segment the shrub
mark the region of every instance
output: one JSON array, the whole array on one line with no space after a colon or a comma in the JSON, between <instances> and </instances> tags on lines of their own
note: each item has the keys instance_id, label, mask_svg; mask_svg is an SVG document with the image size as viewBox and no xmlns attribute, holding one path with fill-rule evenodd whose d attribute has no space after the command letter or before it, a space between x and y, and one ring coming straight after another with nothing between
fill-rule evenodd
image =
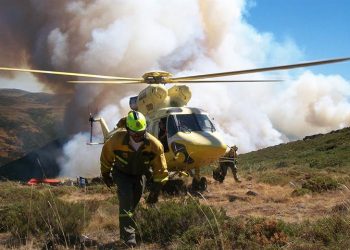
<instances>
[{"instance_id":1,"label":"shrub","mask_svg":"<svg viewBox=\"0 0 350 250\"><path fill-rule=\"evenodd\" d=\"M62 243L69 244L69 240L75 238L79 238L83 228L89 220L91 213L91 211L96 209L96 205L91 205L86 207L85 209L84 204L76 203L68 203L60 200L52 196L52 194L47 192L41 193L36 190L31 194L31 198L26 197L28 189L23 189L24 193L24 197L20 199L15 200L8 205L4 207L0 214L0 230L3 232L9 232L15 237L24 240L29 236L31 236L53 240Z\"/></svg>"},{"instance_id":2,"label":"shrub","mask_svg":"<svg viewBox=\"0 0 350 250\"><path fill-rule=\"evenodd\" d=\"M285 161L280 161L276 163L275 166L277 168L283 168L288 167L288 163Z\"/></svg>"},{"instance_id":3,"label":"shrub","mask_svg":"<svg viewBox=\"0 0 350 250\"><path fill-rule=\"evenodd\" d=\"M187 198L178 202L168 201L151 208L142 207L138 210L136 219L141 233L142 240L146 242L160 243L164 246L169 245L175 245L177 249L219 249L223 248L244 249L259 249L266 246L282 247L287 244L288 239L287 234L283 231L287 228L284 223L275 220L235 217L237 218L230 218L226 216L224 211L214 209L204 205L200 205L198 201Z\"/></svg>"},{"instance_id":4,"label":"shrub","mask_svg":"<svg viewBox=\"0 0 350 250\"><path fill-rule=\"evenodd\" d=\"M280 247L286 245L288 239L287 234L283 232L285 225L283 222L279 221L262 218L249 218L245 221L241 219L236 218L229 223L229 231L230 233L228 237L232 243L234 248L245 249L249 248L257 249L261 249L261 246L273 246Z\"/></svg>"},{"instance_id":5,"label":"shrub","mask_svg":"<svg viewBox=\"0 0 350 250\"><path fill-rule=\"evenodd\" d=\"M326 191L338 189L340 185L337 181L330 177L316 177L307 180L302 184L302 188L310 190L312 192L324 192Z\"/></svg>"},{"instance_id":6,"label":"shrub","mask_svg":"<svg viewBox=\"0 0 350 250\"><path fill-rule=\"evenodd\" d=\"M313 223L304 223L302 238L309 241L316 243L318 242L323 244L325 246L333 246L338 248L339 244L350 243L350 220L349 216L341 216L335 215L337 216L328 217L319 220ZM341 247L338 249L342 249Z\"/></svg>"},{"instance_id":7,"label":"shrub","mask_svg":"<svg viewBox=\"0 0 350 250\"><path fill-rule=\"evenodd\" d=\"M293 189L292 196L302 196L308 194L312 193L311 192L311 190L304 188L299 188L294 190Z\"/></svg>"},{"instance_id":8,"label":"shrub","mask_svg":"<svg viewBox=\"0 0 350 250\"><path fill-rule=\"evenodd\" d=\"M217 240L220 234L219 229L219 225L226 217L223 211L218 211L207 206L201 205L198 201L191 198L184 198L180 201L168 201L157 204L157 207L140 207L136 214L136 221L137 221L142 239L147 242L156 242L164 245L176 239L183 237L183 240L189 243L194 244L198 243L198 237L205 236L205 238L209 238ZM220 242L215 241L217 245Z\"/></svg>"}]
</instances>

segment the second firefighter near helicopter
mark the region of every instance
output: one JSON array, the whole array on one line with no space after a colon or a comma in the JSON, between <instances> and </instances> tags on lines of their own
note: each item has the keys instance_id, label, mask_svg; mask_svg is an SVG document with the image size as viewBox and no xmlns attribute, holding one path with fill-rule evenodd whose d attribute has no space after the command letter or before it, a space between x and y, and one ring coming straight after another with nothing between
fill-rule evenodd
<instances>
[{"instance_id":1,"label":"second firefighter near helicopter","mask_svg":"<svg viewBox=\"0 0 350 250\"><path fill-rule=\"evenodd\" d=\"M228 149L222 157L220 157L219 162L219 166L214 170L213 171L213 178L221 183L224 181L227 174L228 168L230 168L232 172L234 180L237 182L241 182L241 181L238 176L237 159L237 153L238 147L235 145L231 147L228 147Z\"/></svg>"}]
</instances>

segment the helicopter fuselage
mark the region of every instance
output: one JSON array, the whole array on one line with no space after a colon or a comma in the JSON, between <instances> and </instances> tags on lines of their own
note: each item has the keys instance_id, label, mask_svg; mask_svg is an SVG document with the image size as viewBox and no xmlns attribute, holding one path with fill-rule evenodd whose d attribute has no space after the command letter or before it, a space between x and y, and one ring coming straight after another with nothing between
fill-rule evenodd
<instances>
[{"instance_id":1,"label":"helicopter fuselage","mask_svg":"<svg viewBox=\"0 0 350 250\"><path fill-rule=\"evenodd\" d=\"M147 131L160 140L163 145L169 171L193 174L191 170L195 169L195 178L199 180L200 168L208 165L218 160L227 150L227 146L216 129L213 123L209 118L207 113L202 109L185 106L191 97L191 93L189 89L186 85L177 85L167 90L164 86L157 84L152 84L140 92L138 96L130 98L130 108L139 111L145 115L147 119ZM90 120L100 122L105 141L109 138L119 129L124 129L118 125L110 132L102 117Z\"/></svg>"},{"instance_id":2,"label":"helicopter fuselage","mask_svg":"<svg viewBox=\"0 0 350 250\"><path fill-rule=\"evenodd\" d=\"M205 111L197 108L183 107L170 107L166 108L160 109L153 115L151 113L148 117L148 126L147 130L161 141L164 147L165 154L167 161L169 171L187 171L200 168L208 165L218 160L218 158L224 154L227 147L223 140Z\"/></svg>"},{"instance_id":3,"label":"helicopter fuselage","mask_svg":"<svg viewBox=\"0 0 350 250\"><path fill-rule=\"evenodd\" d=\"M158 138L163 145L169 171L178 173L183 172L192 173L191 170L195 170L196 177L199 178L199 172L201 167L207 166L216 161L226 152L227 146L204 110L198 108L184 107L170 107L160 109L147 115L147 132ZM112 135L120 129L126 129L123 127L116 127L110 131L105 123L103 118L97 118L92 120L100 123L104 137L104 141L108 140Z\"/></svg>"}]
</instances>

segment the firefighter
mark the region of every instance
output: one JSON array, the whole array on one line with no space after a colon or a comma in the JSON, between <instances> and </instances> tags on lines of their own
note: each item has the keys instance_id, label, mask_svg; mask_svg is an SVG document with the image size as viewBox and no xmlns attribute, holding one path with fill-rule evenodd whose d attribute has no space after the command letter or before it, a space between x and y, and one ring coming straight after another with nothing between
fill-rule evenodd
<instances>
[{"instance_id":1,"label":"firefighter","mask_svg":"<svg viewBox=\"0 0 350 250\"><path fill-rule=\"evenodd\" d=\"M227 169L230 168L233 174L233 177L236 182L241 182L241 181L238 176L237 171L237 153L238 147L235 145L231 147L228 147L228 149L225 153L220 159L219 163L219 167L213 171L213 178L221 183L223 182L227 174Z\"/></svg>"},{"instance_id":2,"label":"firefighter","mask_svg":"<svg viewBox=\"0 0 350 250\"><path fill-rule=\"evenodd\" d=\"M136 237L135 232L136 226L133 214L137 205L141 198L145 185L145 176L151 174L152 178L152 184L150 188L150 193L146 200L147 203L156 203L162 186L168 179L168 172L162 144L153 136L146 132L146 119L140 112L134 111L130 111L126 118L126 128L119 130L109 139L104 144L101 154L101 174L106 186L111 187L117 184L117 193L119 201L119 215L120 237L128 246L132 247L136 246Z\"/></svg>"}]
</instances>

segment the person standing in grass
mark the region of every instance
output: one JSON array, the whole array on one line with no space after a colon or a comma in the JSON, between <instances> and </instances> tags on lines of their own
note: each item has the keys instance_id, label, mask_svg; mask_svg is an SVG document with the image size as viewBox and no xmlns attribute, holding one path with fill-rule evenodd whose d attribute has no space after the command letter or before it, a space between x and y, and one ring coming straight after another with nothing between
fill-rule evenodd
<instances>
[{"instance_id":1,"label":"person standing in grass","mask_svg":"<svg viewBox=\"0 0 350 250\"><path fill-rule=\"evenodd\" d=\"M237 155L238 147L235 145L231 147L228 147L228 149L222 157L220 157L219 163L219 167L213 171L213 178L221 183L223 182L227 174L228 167L229 168L230 168L232 172L234 180L237 182L241 182L241 181L238 176L237 171L238 171L237 166Z\"/></svg>"},{"instance_id":2,"label":"person standing in grass","mask_svg":"<svg viewBox=\"0 0 350 250\"><path fill-rule=\"evenodd\" d=\"M156 203L162 186L168 179L168 175L167 166L162 143L156 138L146 131L146 119L141 112L134 111L130 111L125 120L125 129L118 130L111 138L106 141L103 147L100 158L101 166L101 174L106 186L111 187L117 184L117 191L119 202L119 215L120 237L128 246L132 247L136 246L136 234L135 236L136 224L133 214L141 198L145 185L145 176L152 176L150 193L146 201L148 203Z\"/></svg>"}]
</instances>

